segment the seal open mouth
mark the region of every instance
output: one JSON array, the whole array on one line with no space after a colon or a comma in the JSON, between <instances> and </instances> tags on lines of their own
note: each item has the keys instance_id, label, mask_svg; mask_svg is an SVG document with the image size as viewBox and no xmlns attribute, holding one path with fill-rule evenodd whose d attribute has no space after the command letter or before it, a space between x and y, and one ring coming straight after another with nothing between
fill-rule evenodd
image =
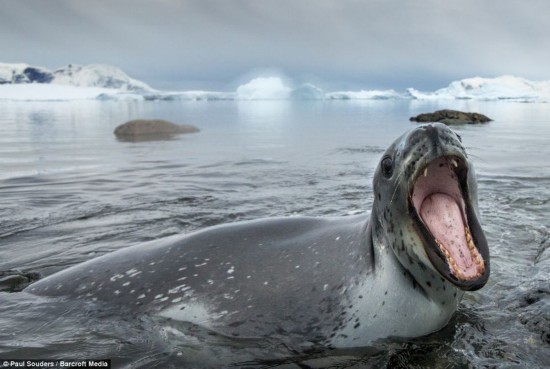
<instances>
[{"instance_id":1,"label":"seal open mouth","mask_svg":"<svg viewBox=\"0 0 550 369\"><path fill-rule=\"evenodd\" d=\"M445 276L456 285L465 289L478 289L486 282L485 269L485 261L476 244L476 238L471 233L477 233L480 228L474 213L471 208L467 189L467 166L462 158L451 156L444 156L431 161L418 175L411 192L410 199L410 204L416 212L415 221L425 239L426 250L431 262L441 274ZM486 242L483 235L481 242Z\"/></svg>"}]
</instances>

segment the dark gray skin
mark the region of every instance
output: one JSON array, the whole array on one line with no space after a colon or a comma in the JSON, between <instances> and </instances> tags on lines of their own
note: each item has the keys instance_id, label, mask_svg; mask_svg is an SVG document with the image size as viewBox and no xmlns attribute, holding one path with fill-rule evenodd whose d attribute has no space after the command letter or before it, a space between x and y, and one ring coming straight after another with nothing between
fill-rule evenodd
<instances>
[{"instance_id":1,"label":"dark gray skin","mask_svg":"<svg viewBox=\"0 0 550 369\"><path fill-rule=\"evenodd\" d=\"M152 313L197 325L223 335L253 338L279 338L288 343L340 347L365 346L377 339L391 336L412 337L424 335L442 328L454 313L465 290L473 290L483 287L489 275L489 257L486 241L478 221L475 176L457 135L441 123L418 127L404 134L388 148L376 170L374 178L374 203L371 215L331 218L289 217L245 222L213 227L186 235L167 238L120 250L75 266L43 279L28 287L25 291L38 295L63 296L104 302L137 312ZM459 162L457 171L475 244L483 259L485 269L479 277L466 281L458 280L410 205L411 185L431 160L450 155Z\"/></svg>"}]
</instances>

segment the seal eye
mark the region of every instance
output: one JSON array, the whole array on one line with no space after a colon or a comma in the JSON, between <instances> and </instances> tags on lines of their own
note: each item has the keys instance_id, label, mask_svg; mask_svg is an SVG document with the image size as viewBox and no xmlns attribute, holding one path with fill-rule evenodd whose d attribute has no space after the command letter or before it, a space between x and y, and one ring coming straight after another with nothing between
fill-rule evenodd
<instances>
[{"instance_id":1,"label":"seal eye","mask_svg":"<svg viewBox=\"0 0 550 369\"><path fill-rule=\"evenodd\" d=\"M393 172L393 159L390 157L386 157L382 160L381 165L381 167L383 175L387 178L391 177Z\"/></svg>"}]
</instances>

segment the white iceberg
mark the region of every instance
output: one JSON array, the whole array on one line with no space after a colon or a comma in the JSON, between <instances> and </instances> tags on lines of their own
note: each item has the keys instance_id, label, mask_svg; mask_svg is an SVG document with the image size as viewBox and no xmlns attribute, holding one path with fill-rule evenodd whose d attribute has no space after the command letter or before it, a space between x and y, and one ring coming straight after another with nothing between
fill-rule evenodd
<instances>
[{"instance_id":1,"label":"white iceberg","mask_svg":"<svg viewBox=\"0 0 550 369\"><path fill-rule=\"evenodd\" d=\"M370 90L348 91L331 92L326 94L326 98L332 100L378 100L401 99L406 98L405 96L399 93L392 89L388 90Z\"/></svg>"},{"instance_id":2,"label":"white iceberg","mask_svg":"<svg viewBox=\"0 0 550 369\"><path fill-rule=\"evenodd\" d=\"M290 95L291 89L285 85L281 79L277 77L258 77L245 84L239 86L236 91L236 98L240 100L277 100L288 99Z\"/></svg>"},{"instance_id":3,"label":"white iceberg","mask_svg":"<svg viewBox=\"0 0 550 369\"><path fill-rule=\"evenodd\" d=\"M145 94L142 97L146 100L181 101L207 101L230 100L235 100L235 93L229 92L206 91L198 90L191 90L187 91L161 92Z\"/></svg>"},{"instance_id":4,"label":"white iceberg","mask_svg":"<svg viewBox=\"0 0 550 369\"><path fill-rule=\"evenodd\" d=\"M550 101L550 81L531 81L523 78L507 75L494 78L487 78L477 77L454 81L444 88L431 92L422 92L412 88L407 89L407 93L412 99L427 100L456 99L497 100L506 100L528 102L546 102Z\"/></svg>"}]
</instances>

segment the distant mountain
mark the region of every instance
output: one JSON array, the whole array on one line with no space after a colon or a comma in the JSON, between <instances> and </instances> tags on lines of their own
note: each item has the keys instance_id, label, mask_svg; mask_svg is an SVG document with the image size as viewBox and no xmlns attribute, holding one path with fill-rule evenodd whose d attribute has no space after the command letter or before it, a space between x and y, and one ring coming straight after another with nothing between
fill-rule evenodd
<instances>
[{"instance_id":1,"label":"distant mountain","mask_svg":"<svg viewBox=\"0 0 550 369\"><path fill-rule=\"evenodd\" d=\"M100 64L93 64L84 66L69 64L68 66L52 71L42 67L31 66L26 64L10 64L0 63L0 84L30 84L34 83L45 84L54 84L81 87L95 87L111 89L115 89L127 92L151 92L156 91L144 83L131 78L121 70L112 66Z\"/></svg>"}]
</instances>

